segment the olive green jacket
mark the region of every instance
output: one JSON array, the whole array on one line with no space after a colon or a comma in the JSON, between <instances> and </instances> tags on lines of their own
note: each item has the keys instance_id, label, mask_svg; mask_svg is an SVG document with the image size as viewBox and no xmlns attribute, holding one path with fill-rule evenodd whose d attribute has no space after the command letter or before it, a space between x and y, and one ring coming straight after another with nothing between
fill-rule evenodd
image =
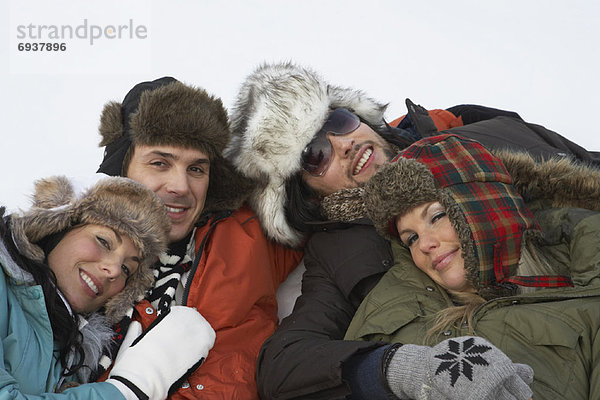
<instances>
[{"instance_id":1,"label":"olive green jacket","mask_svg":"<svg viewBox=\"0 0 600 400\"><path fill-rule=\"evenodd\" d=\"M349 327L345 339L350 340L381 341L433 345L448 338L474 334L488 340L507 354L513 362L529 364L535 373L532 387L534 399L600 399L600 214L583 209L563 208L535 212L546 237L541 250L560 269L570 269L575 288L539 289L533 292L488 301L477 310L472 321L473 333L466 325L454 327L425 342L426 332L432 325L432 317L436 312L453 305L446 291L435 283L414 265L408 251L397 243L393 244L395 264L363 301Z\"/></svg>"}]
</instances>

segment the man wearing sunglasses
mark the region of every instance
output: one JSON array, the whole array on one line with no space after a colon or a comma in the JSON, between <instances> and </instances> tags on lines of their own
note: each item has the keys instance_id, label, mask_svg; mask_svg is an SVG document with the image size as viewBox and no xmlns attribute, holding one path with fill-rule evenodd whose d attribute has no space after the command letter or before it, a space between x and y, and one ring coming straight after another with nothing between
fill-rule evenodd
<instances>
[{"instance_id":1,"label":"man wearing sunglasses","mask_svg":"<svg viewBox=\"0 0 600 400\"><path fill-rule=\"evenodd\" d=\"M407 99L408 115L388 124L383 117L386 106L368 97L361 91L329 85L311 70L289 63L262 65L245 80L231 114L232 138L225 153L239 171L263 183L255 189L250 201L268 235L281 243L304 248L304 263L306 267L302 282L302 294L297 300L292 314L284 319L273 336L265 342L260 353L257 376L260 396L271 399L298 398L325 399L394 398L383 372L391 358L407 356L403 347L392 350L384 343L343 341L345 332L360 302L394 262L390 244L376 233L371 221L362 217L362 211L351 207L339 190L360 187L395 153L418 139L446 130L477 140L490 148L507 147L528 151L537 156L566 156L600 164L598 154L591 153L551 131L525 122L515 113L480 106L466 105L444 110L427 111ZM528 394L527 378L515 374L505 381L486 378L458 381L464 391L493 393L509 381L515 383L515 393ZM404 380L399 385L416 385L419 373L428 369L424 360L411 371L403 371ZM330 220L326 214L357 216L351 224ZM444 386L435 388L444 393ZM501 368L493 363L490 368Z\"/></svg>"}]
</instances>

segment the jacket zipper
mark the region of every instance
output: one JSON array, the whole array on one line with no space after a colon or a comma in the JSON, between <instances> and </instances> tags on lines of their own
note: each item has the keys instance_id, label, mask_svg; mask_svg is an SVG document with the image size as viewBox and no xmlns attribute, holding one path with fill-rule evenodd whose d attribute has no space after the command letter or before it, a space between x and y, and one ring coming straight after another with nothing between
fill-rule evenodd
<instances>
[{"instance_id":1,"label":"jacket zipper","mask_svg":"<svg viewBox=\"0 0 600 400\"><path fill-rule=\"evenodd\" d=\"M203 238L198 250L194 258L193 265L184 288L184 292L182 298L182 305L186 306L188 299L189 295L190 287L193 281L194 276L197 270L203 251L206 242L215 227L217 223L228 217L232 214L232 211L225 211L214 214L215 215L210 223L210 227Z\"/></svg>"}]
</instances>

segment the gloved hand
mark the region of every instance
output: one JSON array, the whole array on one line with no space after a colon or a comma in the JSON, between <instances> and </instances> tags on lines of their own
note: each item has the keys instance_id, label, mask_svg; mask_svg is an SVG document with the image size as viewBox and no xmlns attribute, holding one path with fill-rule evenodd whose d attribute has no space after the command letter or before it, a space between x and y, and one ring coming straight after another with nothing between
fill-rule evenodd
<instances>
[{"instance_id":1,"label":"gloved hand","mask_svg":"<svg viewBox=\"0 0 600 400\"><path fill-rule=\"evenodd\" d=\"M125 337L107 381L117 387L128 400L157 399L165 399L174 390L204 361L214 344L215 332L211 326L197 310L183 306L173 306L168 313L162 315L141 335L141 325L136 321L131 322Z\"/></svg>"},{"instance_id":2,"label":"gloved hand","mask_svg":"<svg viewBox=\"0 0 600 400\"><path fill-rule=\"evenodd\" d=\"M532 392L528 385L533 381L533 370L525 364L515 364L501 351L483 338L466 336L446 340L433 347L413 345L393 346L384 357L384 374L393 393L401 399L425 399L436 400L440 399L463 400L526 400L532 398Z\"/></svg>"}]
</instances>

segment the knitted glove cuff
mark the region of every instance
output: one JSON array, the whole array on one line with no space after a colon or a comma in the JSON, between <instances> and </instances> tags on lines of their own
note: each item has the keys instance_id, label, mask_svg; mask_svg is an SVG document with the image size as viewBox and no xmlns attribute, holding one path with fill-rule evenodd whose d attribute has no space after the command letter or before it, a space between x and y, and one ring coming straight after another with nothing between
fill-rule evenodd
<instances>
[{"instance_id":1,"label":"knitted glove cuff","mask_svg":"<svg viewBox=\"0 0 600 400\"><path fill-rule=\"evenodd\" d=\"M412 399L419 393L419 389L427 376L429 366L426 357L427 352L431 350L431 347L408 344L407 345L397 346L394 352L388 359L388 365L385 372L385 377L392 392L400 399Z\"/></svg>"},{"instance_id":2,"label":"knitted glove cuff","mask_svg":"<svg viewBox=\"0 0 600 400\"><path fill-rule=\"evenodd\" d=\"M401 398L392 388L390 385L390 381L388 377L388 370L394 356L399 348L404 345L401 343L394 343L387 349L383 355L382 360L381 367L381 371L380 375L382 380L382 384L386 391L390 394Z\"/></svg>"},{"instance_id":3,"label":"knitted glove cuff","mask_svg":"<svg viewBox=\"0 0 600 400\"><path fill-rule=\"evenodd\" d=\"M382 371L381 369L382 374L381 374L384 378L386 377L388 368L391 361L396 352L403 344L399 343L395 343L390 346L385 352L383 356L381 365Z\"/></svg>"}]
</instances>

